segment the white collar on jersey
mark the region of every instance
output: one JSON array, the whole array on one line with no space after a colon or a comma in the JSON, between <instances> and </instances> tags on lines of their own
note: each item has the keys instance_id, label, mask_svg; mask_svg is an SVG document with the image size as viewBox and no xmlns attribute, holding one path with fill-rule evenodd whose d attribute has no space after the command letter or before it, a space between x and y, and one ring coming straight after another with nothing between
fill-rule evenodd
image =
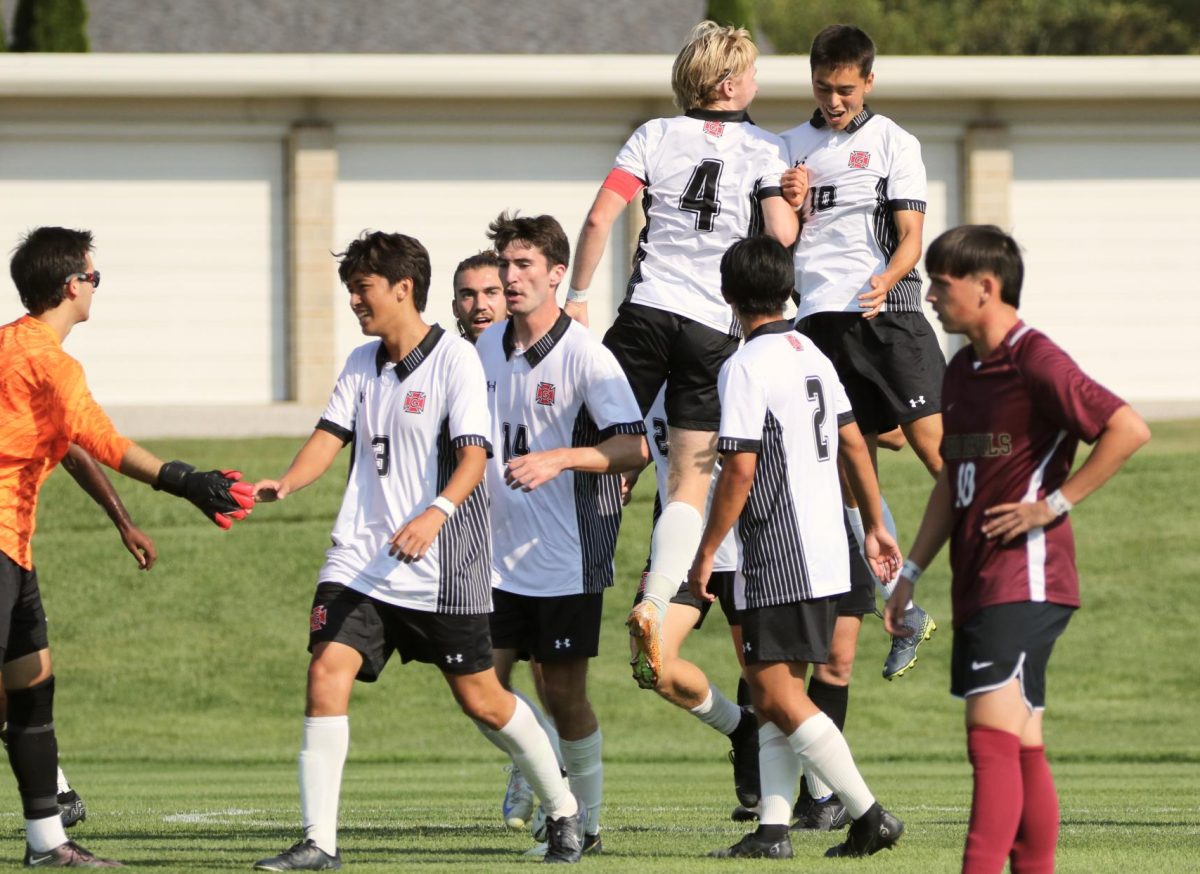
<instances>
[{"instance_id":1,"label":"white collar on jersey","mask_svg":"<svg viewBox=\"0 0 1200 874\"><path fill-rule=\"evenodd\" d=\"M414 349L400 361L396 363L394 370L398 381L402 381L414 371L432 351L444 334L444 330L435 322L430 328L426 335ZM383 370L389 359L384 345L381 341L377 350L375 362L378 377L382 374Z\"/></svg>"}]
</instances>

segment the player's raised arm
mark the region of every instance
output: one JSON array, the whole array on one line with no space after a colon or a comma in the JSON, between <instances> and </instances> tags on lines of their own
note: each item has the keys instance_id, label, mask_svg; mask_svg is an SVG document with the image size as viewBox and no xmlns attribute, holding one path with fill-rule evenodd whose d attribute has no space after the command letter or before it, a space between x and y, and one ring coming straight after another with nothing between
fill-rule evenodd
<instances>
[{"instance_id":1,"label":"player's raised arm","mask_svg":"<svg viewBox=\"0 0 1200 874\"><path fill-rule=\"evenodd\" d=\"M577 242L574 266L564 309L568 315L586 326L588 322L587 296L596 268L603 255L612 227L631 199L643 185L642 181L622 170L614 169L599 190L586 218Z\"/></svg>"},{"instance_id":2,"label":"player's raised arm","mask_svg":"<svg viewBox=\"0 0 1200 874\"><path fill-rule=\"evenodd\" d=\"M783 245L789 247L795 242L799 231L799 220L796 212L783 196L779 195L762 198L761 204L763 215L765 232L776 239Z\"/></svg>"},{"instance_id":3,"label":"player's raised arm","mask_svg":"<svg viewBox=\"0 0 1200 874\"><path fill-rule=\"evenodd\" d=\"M283 475L278 479L265 479L257 482L252 486L254 501L262 503L283 500L286 496L307 486L322 476L332 464L338 453L348 441L348 437L336 434L319 426L301 448Z\"/></svg>"},{"instance_id":4,"label":"player's raised arm","mask_svg":"<svg viewBox=\"0 0 1200 874\"><path fill-rule=\"evenodd\" d=\"M116 528L126 548L134 557L141 569L149 570L156 560L157 555L154 541L135 525L120 497L96 461L80 446L72 444L62 462L63 467L79 485L106 513Z\"/></svg>"}]
</instances>

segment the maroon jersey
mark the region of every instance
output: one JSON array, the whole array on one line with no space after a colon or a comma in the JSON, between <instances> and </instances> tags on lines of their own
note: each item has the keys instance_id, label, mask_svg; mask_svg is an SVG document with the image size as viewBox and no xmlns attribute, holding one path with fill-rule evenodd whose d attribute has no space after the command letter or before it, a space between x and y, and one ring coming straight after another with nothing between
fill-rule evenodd
<instances>
[{"instance_id":1,"label":"maroon jersey","mask_svg":"<svg viewBox=\"0 0 1200 874\"><path fill-rule=\"evenodd\" d=\"M984 510L999 504L1037 501L1061 486L1069 475L1079 440L1094 442L1111 416L1125 402L1083 373L1067 354L1044 335L1019 321L992 355L981 363L969 345L956 354L946 370L942 392L944 434L941 449L949 480L953 510L951 545L953 623L957 628L981 608L997 604L1027 601L1079 606L1079 588L1071 526L1066 514L1043 528L1035 528L1006 545L983 536Z\"/></svg>"}]
</instances>

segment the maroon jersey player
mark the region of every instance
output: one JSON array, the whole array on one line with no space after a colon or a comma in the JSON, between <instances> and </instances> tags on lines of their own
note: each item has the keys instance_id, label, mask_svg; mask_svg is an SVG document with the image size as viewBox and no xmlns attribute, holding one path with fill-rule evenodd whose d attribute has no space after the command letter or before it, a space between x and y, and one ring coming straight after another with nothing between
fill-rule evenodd
<instances>
[{"instance_id":1,"label":"maroon jersey player","mask_svg":"<svg viewBox=\"0 0 1200 874\"><path fill-rule=\"evenodd\" d=\"M1150 436L1144 422L1125 402L1087 376L1057 344L1021 320L1017 311L1024 266L1016 242L994 226L962 226L942 234L929 248L925 262L932 283L927 297L946 331L969 338L947 368L942 391L944 463L900 580L886 607L885 622L891 634L903 634L904 608L922 571L948 539L951 544L953 625L952 694L965 699L969 755L974 773L973 802L962 868L970 874L999 874L1011 855L1013 872L1053 872L1059 820L1057 798L1042 739L1046 665L1054 644L1080 601L1069 510L1108 480ZM1096 446L1074 475L1071 469L1080 438Z\"/></svg>"}]
</instances>

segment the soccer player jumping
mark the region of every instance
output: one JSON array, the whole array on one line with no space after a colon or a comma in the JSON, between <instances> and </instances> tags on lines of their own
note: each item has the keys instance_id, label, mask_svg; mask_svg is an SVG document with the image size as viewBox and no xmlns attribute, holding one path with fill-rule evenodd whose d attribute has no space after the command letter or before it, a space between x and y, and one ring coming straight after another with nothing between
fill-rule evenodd
<instances>
[{"instance_id":1,"label":"soccer player jumping","mask_svg":"<svg viewBox=\"0 0 1200 874\"><path fill-rule=\"evenodd\" d=\"M1083 373L1067 354L1042 333L1023 323L1018 313L1024 267L1016 241L994 226L962 226L943 233L930 245L925 262L932 284L927 296L946 332L964 334L970 342L949 362L942 394L945 466L938 477L913 546L884 616L891 634L907 633L904 610L923 569L950 540L954 634L950 692L966 700L967 744L974 775L973 801L962 867L964 874L999 874L1008 858L1018 874L1048 874L1054 870L1059 818L1057 795L1045 755L1042 731L1046 667L1054 645L1080 601L1069 511L1113 476L1151 434L1142 420L1126 403ZM1071 474L1079 439L1096 444L1086 461Z\"/></svg>"}]
</instances>

